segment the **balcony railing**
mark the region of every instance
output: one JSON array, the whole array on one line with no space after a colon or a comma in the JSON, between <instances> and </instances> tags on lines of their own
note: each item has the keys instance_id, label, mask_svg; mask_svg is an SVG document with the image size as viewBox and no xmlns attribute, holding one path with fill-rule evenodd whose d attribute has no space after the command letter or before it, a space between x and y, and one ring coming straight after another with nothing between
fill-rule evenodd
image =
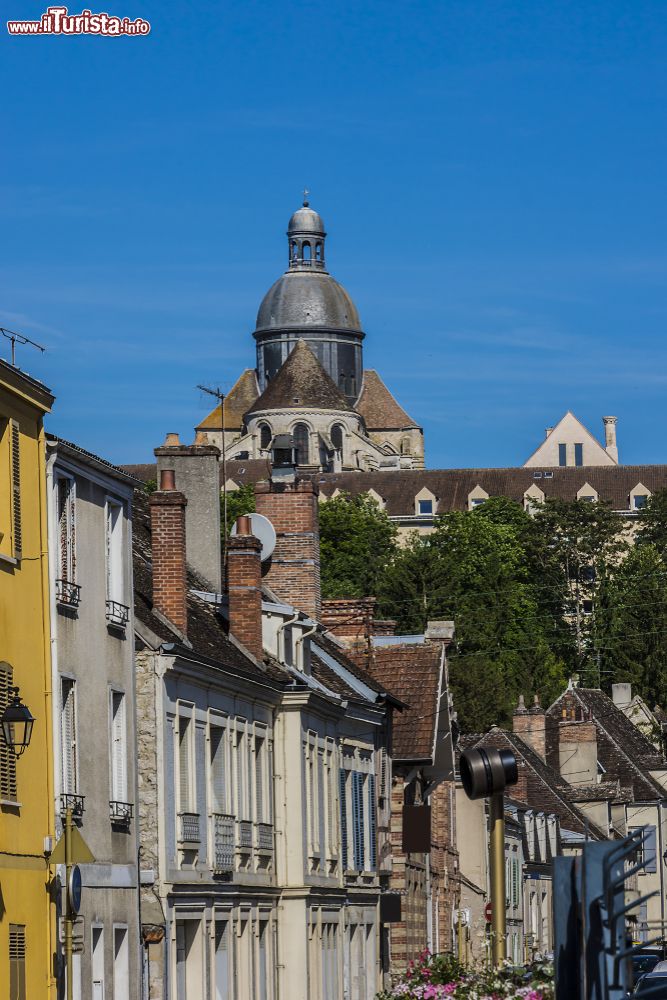
<instances>
[{"instance_id":1,"label":"balcony railing","mask_svg":"<svg viewBox=\"0 0 667 1000\"><path fill-rule=\"evenodd\" d=\"M179 818L180 822L179 839L181 842L194 843L198 843L200 840L199 813L180 813Z\"/></svg>"},{"instance_id":2,"label":"balcony railing","mask_svg":"<svg viewBox=\"0 0 667 1000\"><path fill-rule=\"evenodd\" d=\"M121 603L114 600L106 600L106 616L108 623L120 628L125 628L129 621L129 607Z\"/></svg>"},{"instance_id":3,"label":"balcony railing","mask_svg":"<svg viewBox=\"0 0 667 1000\"><path fill-rule=\"evenodd\" d=\"M273 852L273 827L271 824L261 823L257 823L257 847L259 851Z\"/></svg>"},{"instance_id":4,"label":"balcony railing","mask_svg":"<svg viewBox=\"0 0 667 1000\"><path fill-rule=\"evenodd\" d=\"M69 581L62 579L56 579L56 597L57 603L65 606L74 608L78 607L80 603L81 587Z\"/></svg>"},{"instance_id":5,"label":"balcony railing","mask_svg":"<svg viewBox=\"0 0 667 1000\"><path fill-rule=\"evenodd\" d=\"M112 824L118 826L129 827L131 821L133 817L133 804L115 800L109 800L110 818Z\"/></svg>"},{"instance_id":6,"label":"balcony railing","mask_svg":"<svg viewBox=\"0 0 667 1000\"><path fill-rule=\"evenodd\" d=\"M85 800L85 796L73 793L62 793L60 796L60 813L61 817L65 816L67 809L71 809L73 818L80 819L83 815L85 807L84 804Z\"/></svg>"},{"instance_id":7,"label":"balcony railing","mask_svg":"<svg viewBox=\"0 0 667 1000\"><path fill-rule=\"evenodd\" d=\"M251 850L253 845L252 828L252 821L237 821L237 843L240 849L245 850Z\"/></svg>"},{"instance_id":8,"label":"balcony railing","mask_svg":"<svg viewBox=\"0 0 667 1000\"><path fill-rule=\"evenodd\" d=\"M235 829L235 817L224 814L211 814L213 846L213 871L218 874L232 872L234 867Z\"/></svg>"}]
</instances>

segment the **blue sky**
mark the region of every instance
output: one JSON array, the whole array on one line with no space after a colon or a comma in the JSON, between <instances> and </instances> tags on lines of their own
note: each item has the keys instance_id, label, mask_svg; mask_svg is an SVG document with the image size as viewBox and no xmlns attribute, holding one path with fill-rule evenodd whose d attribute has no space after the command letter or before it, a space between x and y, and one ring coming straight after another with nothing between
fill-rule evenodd
<instances>
[{"instance_id":1,"label":"blue sky","mask_svg":"<svg viewBox=\"0 0 667 1000\"><path fill-rule=\"evenodd\" d=\"M425 428L428 466L521 465L544 433L569 408L600 438L602 414L616 414L622 462L667 462L665 424L666 342L667 19L663 2L374 2L188 3L105 0L101 10L151 21L150 37L119 39L75 37L1 38L3 94L0 176L0 323L47 345L46 355L21 348L18 363L48 384L58 397L50 429L115 461L147 461L167 431L178 430L186 441L209 406L194 387L203 380L229 387L240 370L254 363L253 323L261 296L285 267L285 226L306 184L328 227L328 267L352 294L367 332L365 365L378 368L405 407ZM46 5L8 0L5 17L38 17Z\"/></svg>"}]
</instances>

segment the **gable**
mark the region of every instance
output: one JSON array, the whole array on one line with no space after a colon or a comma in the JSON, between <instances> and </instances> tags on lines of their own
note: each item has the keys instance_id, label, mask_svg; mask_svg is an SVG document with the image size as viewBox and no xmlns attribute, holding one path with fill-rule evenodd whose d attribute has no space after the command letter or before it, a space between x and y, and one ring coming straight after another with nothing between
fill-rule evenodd
<instances>
[{"instance_id":1,"label":"gable","mask_svg":"<svg viewBox=\"0 0 667 1000\"><path fill-rule=\"evenodd\" d=\"M568 411L551 431L545 439L524 463L524 467L552 467L561 465L559 446L566 446L566 466L572 466L579 464L586 466L612 466L618 464L606 451L599 441L594 437L574 414ZM581 463L576 463L574 450L576 444L581 445L583 455Z\"/></svg>"}]
</instances>

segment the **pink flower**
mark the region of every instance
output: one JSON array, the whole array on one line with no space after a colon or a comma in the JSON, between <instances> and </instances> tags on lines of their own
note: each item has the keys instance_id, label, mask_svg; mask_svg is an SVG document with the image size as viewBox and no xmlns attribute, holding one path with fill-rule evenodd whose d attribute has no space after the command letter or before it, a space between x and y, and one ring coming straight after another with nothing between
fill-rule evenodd
<instances>
[{"instance_id":1,"label":"pink flower","mask_svg":"<svg viewBox=\"0 0 667 1000\"><path fill-rule=\"evenodd\" d=\"M448 995L455 992L458 984L455 982L450 982L444 986L443 993Z\"/></svg>"}]
</instances>

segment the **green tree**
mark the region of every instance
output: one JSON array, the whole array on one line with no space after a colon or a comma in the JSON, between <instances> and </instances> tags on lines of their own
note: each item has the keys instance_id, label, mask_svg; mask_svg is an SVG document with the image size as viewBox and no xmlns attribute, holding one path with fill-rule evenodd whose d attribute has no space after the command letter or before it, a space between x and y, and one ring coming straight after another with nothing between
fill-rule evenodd
<instances>
[{"instance_id":1,"label":"green tree","mask_svg":"<svg viewBox=\"0 0 667 1000\"><path fill-rule=\"evenodd\" d=\"M341 494L320 504L319 513L322 584L322 597L331 598L375 596L386 569L396 550L396 528L385 513L366 495L352 497L346 494Z\"/></svg>"},{"instance_id":2,"label":"green tree","mask_svg":"<svg viewBox=\"0 0 667 1000\"><path fill-rule=\"evenodd\" d=\"M654 493L649 499L646 506L640 511L637 539L638 544L652 544L663 559L667 556L667 489L662 489Z\"/></svg>"},{"instance_id":3,"label":"green tree","mask_svg":"<svg viewBox=\"0 0 667 1000\"><path fill-rule=\"evenodd\" d=\"M227 502L227 519L226 524L228 536L233 525L237 518L243 515L249 514L255 511L255 496L253 484L249 483L241 486L236 490L228 491L226 496ZM221 533L225 531L224 508L224 497L221 492L220 504L221 514Z\"/></svg>"}]
</instances>

